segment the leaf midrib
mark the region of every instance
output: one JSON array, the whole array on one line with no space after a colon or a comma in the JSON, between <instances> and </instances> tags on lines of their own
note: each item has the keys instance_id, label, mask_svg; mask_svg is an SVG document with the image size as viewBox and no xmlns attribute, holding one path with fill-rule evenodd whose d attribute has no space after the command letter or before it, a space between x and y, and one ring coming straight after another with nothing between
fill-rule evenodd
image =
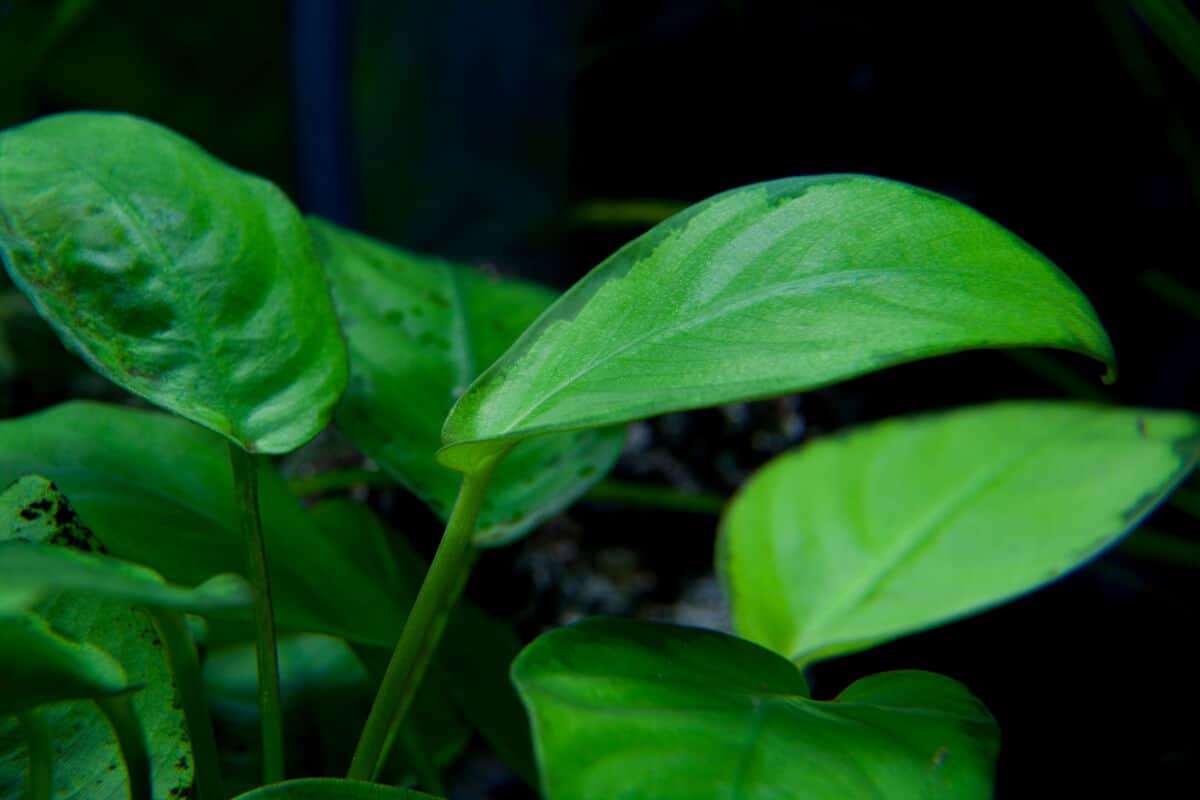
<instances>
[{"instance_id":1,"label":"leaf midrib","mask_svg":"<svg viewBox=\"0 0 1200 800\"><path fill-rule=\"evenodd\" d=\"M500 431L482 438L499 438L517 432L521 424L547 405L550 401L586 375L646 343L672 337L759 304L783 296L807 294L833 286L862 283L879 283L896 276L896 271L882 268L846 269L832 274L820 274L769 285L734 297L707 313L694 316L675 324L652 328L591 362L560 382ZM939 268L936 273L975 277L978 271L959 269ZM1004 280L1005 275L991 275L994 281Z\"/></svg>"},{"instance_id":2,"label":"leaf midrib","mask_svg":"<svg viewBox=\"0 0 1200 800\"><path fill-rule=\"evenodd\" d=\"M879 583L895 573L912 554L926 546L973 500L991 491L1015 470L1027 463L1047 448L1061 440L1074 438L1078 432L1091 426L1093 420L1085 418L1068 427L1065 432L1061 429L1044 438L1032 447L1015 453L961 488L914 524L907 533L899 537L884 559L832 602L822 606L822 611L811 618L809 622L799 627L799 641L793 644L793 659L801 659L808 653L837 644L840 639L822 640L819 634L829 623L859 605L879 588ZM771 537L773 551L776 537ZM806 639L817 643L804 644ZM859 634L855 639L864 638Z\"/></svg>"}]
</instances>

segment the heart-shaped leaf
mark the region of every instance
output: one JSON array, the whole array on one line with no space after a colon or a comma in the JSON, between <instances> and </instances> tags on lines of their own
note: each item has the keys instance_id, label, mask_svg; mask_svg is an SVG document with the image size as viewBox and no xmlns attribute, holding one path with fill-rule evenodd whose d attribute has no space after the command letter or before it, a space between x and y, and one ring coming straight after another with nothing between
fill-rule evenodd
<instances>
[{"instance_id":1,"label":"heart-shaped leaf","mask_svg":"<svg viewBox=\"0 0 1200 800\"><path fill-rule=\"evenodd\" d=\"M738 633L792 659L804 662L865 647L977 611L1052 581L1091 558L1129 531L1191 470L1200 454L1200 418L1184 413L1148 411L1071 403L1026 401L1004 403L885 422L819 440L778 458L756 474L728 507L723 519L719 563L731 599Z\"/></svg>"},{"instance_id":2,"label":"heart-shaped leaf","mask_svg":"<svg viewBox=\"0 0 1200 800\"><path fill-rule=\"evenodd\" d=\"M287 781L260 788L238 796L235 800L436 800L434 796L414 791L365 782L342 779L320 778L309 778Z\"/></svg>"},{"instance_id":3,"label":"heart-shaped leaf","mask_svg":"<svg viewBox=\"0 0 1200 800\"><path fill-rule=\"evenodd\" d=\"M150 567L175 584L194 585L222 573L242 573L245 562L245 547L238 524L225 443L217 436L190 423L158 412L74 401L24 418L0 421L0 486L28 474L44 475L56 483L103 542L112 556ZM263 463L259 477L260 500L277 617L286 628L332 634L385 647L393 645L407 610L395 601L383 558L386 548L368 538L373 532L346 528L336 537L322 533L299 505L269 464Z\"/></svg>"},{"instance_id":4,"label":"heart-shaped leaf","mask_svg":"<svg viewBox=\"0 0 1200 800\"><path fill-rule=\"evenodd\" d=\"M336 424L359 448L445 518L453 505L461 477L436 462L442 423L455 401L486 366L492 363L555 298L549 290L522 281L494 278L469 268L400 251L315 218L310 222L349 350L351 380L336 413ZM511 541L573 502L610 469L625 441L622 427L568 433L520 445L494 473L476 531L476 543L497 546Z\"/></svg>"},{"instance_id":5,"label":"heart-shaped leaf","mask_svg":"<svg viewBox=\"0 0 1200 800\"><path fill-rule=\"evenodd\" d=\"M624 620L590 620L540 636L515 661L512 676L531 714L545 798L549 800L695 800L699 798L738 798L742 800L808 800L812 798L910 798L970 800L989 798L999 735L987 710L963 686L947 678L923 672L888 672L856 682L831 703L810 700L800 671L784 659L751 643L711 631Z\"/></svg>"},{"instance_id":6,"label":"heart-shaped leaf","mask_svg":"<svg viewBox=\"0 0 1200 800\"><path fill-rule=\"evenodd\" d=\"M69 346L78 351L102 374L128 390L228 437L248 450L275 453L296 449L326 425L346 382L346 359L329 296L302 216L274 185L226 166L189 141L151 122L119 114L75 113L50 117L0 133L0 256L13 279Z\"/></svg>"},{"instance_id":7,"label":"heart-shaped leaf","mask_svg":"<svg viewBox=\"0 0 1200 800\"><path fill-rule=\"evenodd\" d=\"M1047 260L1004 228L949 198L902 184L866 176L837 175L788 179L753 185L715 196L662 223L617 252L561 297L460 399L445 422L441 462L468 473L515 441L537 434L607 425L678 410L805 390L908 361L974 348L1053 346L1086 354L1113 365L1112 348L1090 305L1075 286Z\"/></svg>"}]
</instances>

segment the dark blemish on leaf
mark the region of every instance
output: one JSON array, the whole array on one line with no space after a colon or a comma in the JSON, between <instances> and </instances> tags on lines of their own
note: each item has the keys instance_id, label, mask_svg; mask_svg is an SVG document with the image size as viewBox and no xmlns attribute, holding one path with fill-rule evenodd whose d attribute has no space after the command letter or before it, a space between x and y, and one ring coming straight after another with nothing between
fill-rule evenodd
<instances>
[{"instance_id":1,"label":"dark blemish on leaf","mask_svg":"<svg viewBox=\"0 0 1200 800\"><path fill-rule=\"evenodd\" d=\"M426 298L435 305L444 309L450 307L449 298L436 292L430 291L425 293Z\"/></svg>"},{"instance_id":2,"label":"dark blemish on leaf","mask_svg":"<svg viewBox=\"0 0 1200 800\"><path fill-rule=\"evenodd\" d=\"M180 770L187 770L189 767L189 763L186 755L181 755L177 761L175 767Z\"/></svg>"},{"instance_id":3,"label":"dark blemish on leaf","mask_svg":"<svg viewBox=\"0 0 1200 800\"><path fill-rule=\"evenodd\" d=\"M1147 428L1146 421L1144 417L1139 416L1136 421L1136 426L1138 435L1143 438L1147 438Z\"/></svg>"},{"instance_id":4,"label":"dark blemish on leaf","mask_svg":"<svg viewBox=\"0 0 1200 800\"><path fill-rule=\"evenodd\" d=\"M950 750L944 745L939 747L932 757L931 762L933 768L940 769L944 764Z\"/></svg>"},{"instance_id":5,"label":"dark blemish on leaf","mask_svg":"<svg viewBox=\"0 0 1200 800\"><path fill-rule=\"evenodd\" d=\"M597 471L594 465L583 465L577 472L578 477L583 478L589 477Z\"/></svg>"},{"instance_id":6,"label":"dark blemish on leaf","mask_svg":"<svg viewBox=\"0 0 1200 800\"><path fill-rule=\"evenodd\" d=\"M32 508L26 507L21 510L19 514L20 518L24 520L31 521L37 519L42 515L39 512Z\"/></svg>"}]
</instances>

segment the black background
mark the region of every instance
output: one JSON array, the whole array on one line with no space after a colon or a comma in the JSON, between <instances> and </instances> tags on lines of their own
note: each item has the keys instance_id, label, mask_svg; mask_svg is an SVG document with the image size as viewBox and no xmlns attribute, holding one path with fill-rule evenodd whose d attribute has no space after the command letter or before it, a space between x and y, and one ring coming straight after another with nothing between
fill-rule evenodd
<instances>
[{"instance_id":1,"label":"black background","mask_svg":"<svg viewBox=\"0 0 1200 800\"><path fill-rule=\"evenodd\" d=\"M817 431L918 410L1012 396L1060 396L1064 374L1119 403L1196 409L1199 331L1185 291L1162 277L1195 287L1200 160L1200 83L1147 24L1124 2L895 3L699 0L454 2L97 2L53 29L55 3L0 2L0 120L5 126L63 109L98 108L135 112L172 126L235 165L278 181L302 206L414 249L451 256L566 287L642 227L582 225L577 209L596 199L652 198L687 203L744 183L791 175L858 171L904 180L959 198L1008 226L1054 260L1092 299L1117 346L1122 378L1111 389L1099 386L1099 369L1081 359L1054 357L1057 383L998 353L969 354L895 369L804 399L808 428ZM914 667L945 672L967 683L992 709L1004 731L999 797L1185 797L1200 787L1198 740L1196 569L1115 553L1046 590L979 617L819 667L814 686L827 697L867 671ZM709 568L712 520L584 508L575 518L591 541L610 536L633 549L666 588ZM46 386L47 374L31 369L6 380L8 413L45 405L78 386ZM471 594L485 604L520 556L497 554L486 559ZM678 446L699 474L727 441L711 442L714 416L685 423L712 447ZM1160 531L1195 538L1196 520L1167 507L1152 522Z\"/></svg>"}]
</instances>

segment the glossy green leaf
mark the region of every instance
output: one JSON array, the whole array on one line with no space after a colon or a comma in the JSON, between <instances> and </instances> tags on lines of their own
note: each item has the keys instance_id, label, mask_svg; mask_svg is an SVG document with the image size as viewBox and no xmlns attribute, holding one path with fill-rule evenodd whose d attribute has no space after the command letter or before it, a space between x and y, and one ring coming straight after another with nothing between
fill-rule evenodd
<instances>
[{"instance_id":1,"label":"glossy green leaf","mask_svg":"<svg viewBox=\"0 0 1200 800\"><path fill-rule=\"evenodd\" d=\"M148 566L175 584L195 585L221 573L244 573L246 556L235 508L226 446L221 438L190 423L158 412L74 401L24 418L0 421L0 486L29 473L43 475L54 481L114 556ZM278 623L290 629L321 632L387 647L393 645L407 609L395 601L378 544L369 539L373 532L346 527L338 537L323 534L299 505L270 465L264 463L259 478L260 499Z\"/></svg>"},{"instance_id":2,"label":"glossy green leaf","mask_svg":"<svg viewBox=\"0 0 1200 800\"><path fill-rule=\"evenodd\" d=\"M633 621L596 619L542 635L515 662L512 675L530 711L545 796L548 800L696 800L700 798L737 798L741 800L809 800L813 798L907 798L971 800L989 798L999 733L986 708L962 686L949 678L921 672L887 672L855 682L832 703L810 700L800 671L784 659L753 644L712 631Z\"/></svg>"},{"instance_id":3,"label":"glossy green leaf","mask_svg":"<svg viewBox=\"0 0 1200 800\"><path fill-rule=\"evenodd\" d=\"M92 535L82 524L67 500L49 480L33 474L18 480L0 495L0 523L9 529L12 540L0 542L0 614L26 610L56 591L74 590L142 605L172 608L199 613L251 607L251 588L240 578L233 575L216 576L192 590L166 584L157 573L144 567L107 556L67 548L82 545L84 550L95 549Z\"/></svg>"},{"instance_id":4,"label":"glossy green leaf","mask_svg":"<svg viewBox=\"0 0 1200 800\"><path fill-rule=\"evenodd\" d=\"M0 616L0 664L4 664L4 677L0 684L0 717L58 701L88 698L114 694L128 690L130 686L120 665L105 652L88 644L70 641L51 630L42 619L29 614Z\"/></svg>"},{"instance_id":5,"label":"glossy green leaf","mask_svg":"<svg viewBox=\"0 0 1200 800\"><path fill-rule=\"evenodd\" d=\"M1073 402L1010 402L884 422L817 441L778 458L755 475L728 508L723 519L719 563L732 602L737 633L797 661L807 661L865 647L977 611L1054 580L1088 560L1135 526L1192 468L1200 454L1200 418L1184 413L1134 410Z\"/></svg>"},{"instance_id":6,"label":"glossy green leaf","mask_svg":"<svg viewBox=\"0 0 1200 800\"><path fill-rule=\"evenodd\" d=\"M222 434L250 451L287 452L303 444L326 425L346 382L346 360L331 303L302 217L274 185L226 166L189 141L151 122L119 114L76 113L53 116L0 133L0 256L13 279L69 346L78 351L102 374L133 393Z\"/></svg>"},{"instance_id":7,"label":"glossy green leaf","mask_svg":"<svg viewBox=\"0 0 1200 800\"><path fill-rule=\"evenodd\" d=\"M308 778L283 782L254 790L238 796L235 800L434 800L434 796L414 791L365 782L326 778Z\"/></svg>"},{"instance_id":8,"label":"glossy green leaf","mask_svg":"<svg viewBox=\"0 0 1200 800\"><path fill-rule=\"evenodd\" d=\"M494 278L476 270L400 251L314 218L311 225L345 335L350 357L350 385L336 413L336 424L360 449L445 518L453 505L461 477L436 462L442 423L455 401L486 366L492 363L553 300L551 291L522 281ZM522 444L511 453L494 474L475 534L478 544L506 544L570 504L610 469L624 444L624 431L620 427L571 433Z\"/></svg>"},{"instance_id":9,"label":"glossy green leaf","mask_svg":"<svg viewBox=\"0 0 1200 800\"><path fill-rule=\"evenodd\" d=\"M444 424L442 462L467 472L512 442L536 434L606 425L678 410L806 390L904 362L974 348L1041 346L1073 350L1113 364L1112 348L1089 303L1067 277L1020 239L976 212L948 198L906 185L867 176L835 175L781 180L744 187L713 197L664 222L618 251L560 298L460 399Z\"/></svg>"}]
</instances>

